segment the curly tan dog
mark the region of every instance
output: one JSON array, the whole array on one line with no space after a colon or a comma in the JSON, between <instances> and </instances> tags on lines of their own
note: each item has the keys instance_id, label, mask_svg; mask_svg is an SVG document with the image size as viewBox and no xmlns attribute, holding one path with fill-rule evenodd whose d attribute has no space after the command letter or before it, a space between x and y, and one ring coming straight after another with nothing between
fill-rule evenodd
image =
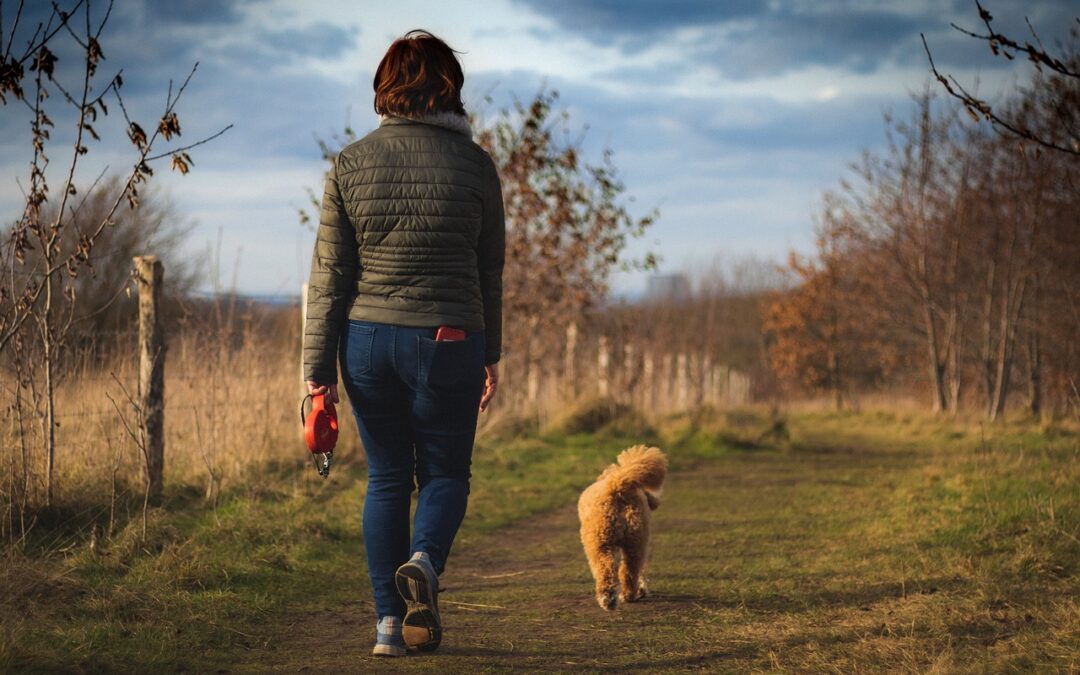
<instances>
[{"instance_id":1,"label":"curly tan dog","mask_svg":"<svg viewBox=\"0 0 1080 675\"><path fill-rule=\"evenodd\" d=\"M617 579L621 588L618 599L628 603L646 595L645 569L649 536L650 512L659 506L661 488L667 471L667 457L657 448L640 445L622 451L614 464L605 469L595 482L583 491L578 504L582 541L591 570L596 582L596 598L602 609L611 610L616 607L616 551L621 550L622 556Z\"/></svg>"}]
</instances>

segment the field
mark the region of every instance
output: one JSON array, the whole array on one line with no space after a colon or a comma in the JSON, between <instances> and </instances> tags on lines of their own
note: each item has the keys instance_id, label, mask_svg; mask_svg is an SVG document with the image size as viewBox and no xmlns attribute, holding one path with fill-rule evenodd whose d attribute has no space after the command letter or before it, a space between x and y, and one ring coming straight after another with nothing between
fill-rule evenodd
<instances>
[{"instance_id":1,"label":"field","mask_svg":"<svg viewBox=\"0 0 1080 675\"><path fill-rule=\"evenodd\" d=\"M404 672L595 671L679 672L688 670L893 672L1074 671L1080 668L1080 447L1072 425L1016 421L989 426L888 413L705 412L645 423L633 416L571 415L540 435L488 429L477 448L471 508L443 583L444 643L437 653L381 663L369 656L374 622L359 533L364 471L354 452L329 482L319 481L308 465L283 465L255 488L227 490L209 503L196 487L173 486L164 507L150 511L146 540L135 517L110 539L56 535L33 539L6 561L0 580L0 671L88 671L351 672L385 669ZM666 448L674 467L656 515L649 599L608 614L596 606L576 531L575 496L623 446L644 439Z\"/></svg>"}]
</instances>

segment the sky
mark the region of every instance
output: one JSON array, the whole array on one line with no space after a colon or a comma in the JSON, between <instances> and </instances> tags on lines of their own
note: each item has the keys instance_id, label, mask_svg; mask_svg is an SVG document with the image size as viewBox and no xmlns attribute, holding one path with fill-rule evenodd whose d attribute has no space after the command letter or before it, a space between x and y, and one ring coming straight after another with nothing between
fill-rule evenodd
<instances>
[{"instance_id":1,"label":"sky","mask_svg":"<svg viewBox=\"0 0 1080 675\"><path fill-rule=\"evenodd\" d=\"M392 40L413 28L430 29L459 51L466 76L465 107L489 119L516 100L527 100L543 88L555 89L588 158L610 149L626 188L631 214L659 210L659 218L642 239L631 242L626 255L660 254L662 273L702 270L750 257L781 262L791 250L807 253L813 249L813 222L824 192L837 187L861 152L884 146L883 114L908 114L912 95L927 86L929 70L919 33L925 34L939 66L993 99L1029 76L1029 66L992 58L985 45L958 34L949 23L979 29L974 1L960 0L487 0L470 2L317 0L116 0L102 36L101 86L122 67L126 108L147 129L155 124L173 79L175 87L198 61L199 66L177 109L184 143L234 125L226 134L191 151L195 167L184 177L158 163L152 182L170 198L190 228L185 254L215 262L203 286L274 295L296 294L307 274L314 236L296 217L310 187L320 193L323 164L315 138L329 138L348 124L362 135L376 126L371 83L375 67ZM11 103L0 108L0 212L9 223L18 215L30 160L27 110ZM1026 37L1025 16L1047 44L1064 37L1077 11L1069 0L985 0L998 29ZM131 164L131 150L116 115L111 115L78 176L84 186L106 167L118 171ZM633 295L646 287L644 273L617 273L614 291ZM48 13L49 2L29 0L18 37ZM62 144L72 133L58 118L54 167L66 165ZM9 29L14 3L7 2L2 26ZM108 4L95 0L91 17L99 18Z\"/></svg>"}]
</instances>

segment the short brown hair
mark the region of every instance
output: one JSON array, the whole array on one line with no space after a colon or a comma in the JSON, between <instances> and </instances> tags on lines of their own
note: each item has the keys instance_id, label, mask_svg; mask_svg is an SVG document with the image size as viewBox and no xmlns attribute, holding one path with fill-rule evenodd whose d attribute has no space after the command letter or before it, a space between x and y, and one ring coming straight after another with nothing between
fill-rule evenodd
<instances>
[{"instance_id":1,"label":"short brown hair","mask_svg":"<svg viewBox=\"0 0 1080 675\"><path fill-rule=\"evenodd\" d=\"M442 40L425 30L413 30L393 42L380 62L374 76L374 109L377 114L407 117L449 111L465 114L460 92L464 81L463 71L454 51Z\"/></svg>"}]
</instances>

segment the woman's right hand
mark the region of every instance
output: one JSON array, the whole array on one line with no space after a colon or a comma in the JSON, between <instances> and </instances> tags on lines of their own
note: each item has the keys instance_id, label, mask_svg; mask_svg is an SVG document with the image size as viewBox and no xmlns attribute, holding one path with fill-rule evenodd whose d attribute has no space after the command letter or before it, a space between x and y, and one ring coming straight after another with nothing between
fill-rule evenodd
<instances>
[{"instance_id":1,"label":"woman's right hand","mask_svg":"<svg viewBox=\"0 0 1080 675\"><path fill-rule=\"evenodd\" d=\"M485 366L486 376L485 386L479 406L479 411L482 413L486 411L498 388L498 363Z\"/></svg>"},{"instance_id":2,"label":"woman's right hand","mask_svg":"<svg viewBox=\"0 0 1080 675\"><path fill-rule=\"evenodd\" d=\"M307 381L307 385L309 390L309 394L313 396L329 393L332 401L336 404L339 403L339 400L337 384L325 385L320 385L312 381Z\"/></svg>"}]
</instances>

